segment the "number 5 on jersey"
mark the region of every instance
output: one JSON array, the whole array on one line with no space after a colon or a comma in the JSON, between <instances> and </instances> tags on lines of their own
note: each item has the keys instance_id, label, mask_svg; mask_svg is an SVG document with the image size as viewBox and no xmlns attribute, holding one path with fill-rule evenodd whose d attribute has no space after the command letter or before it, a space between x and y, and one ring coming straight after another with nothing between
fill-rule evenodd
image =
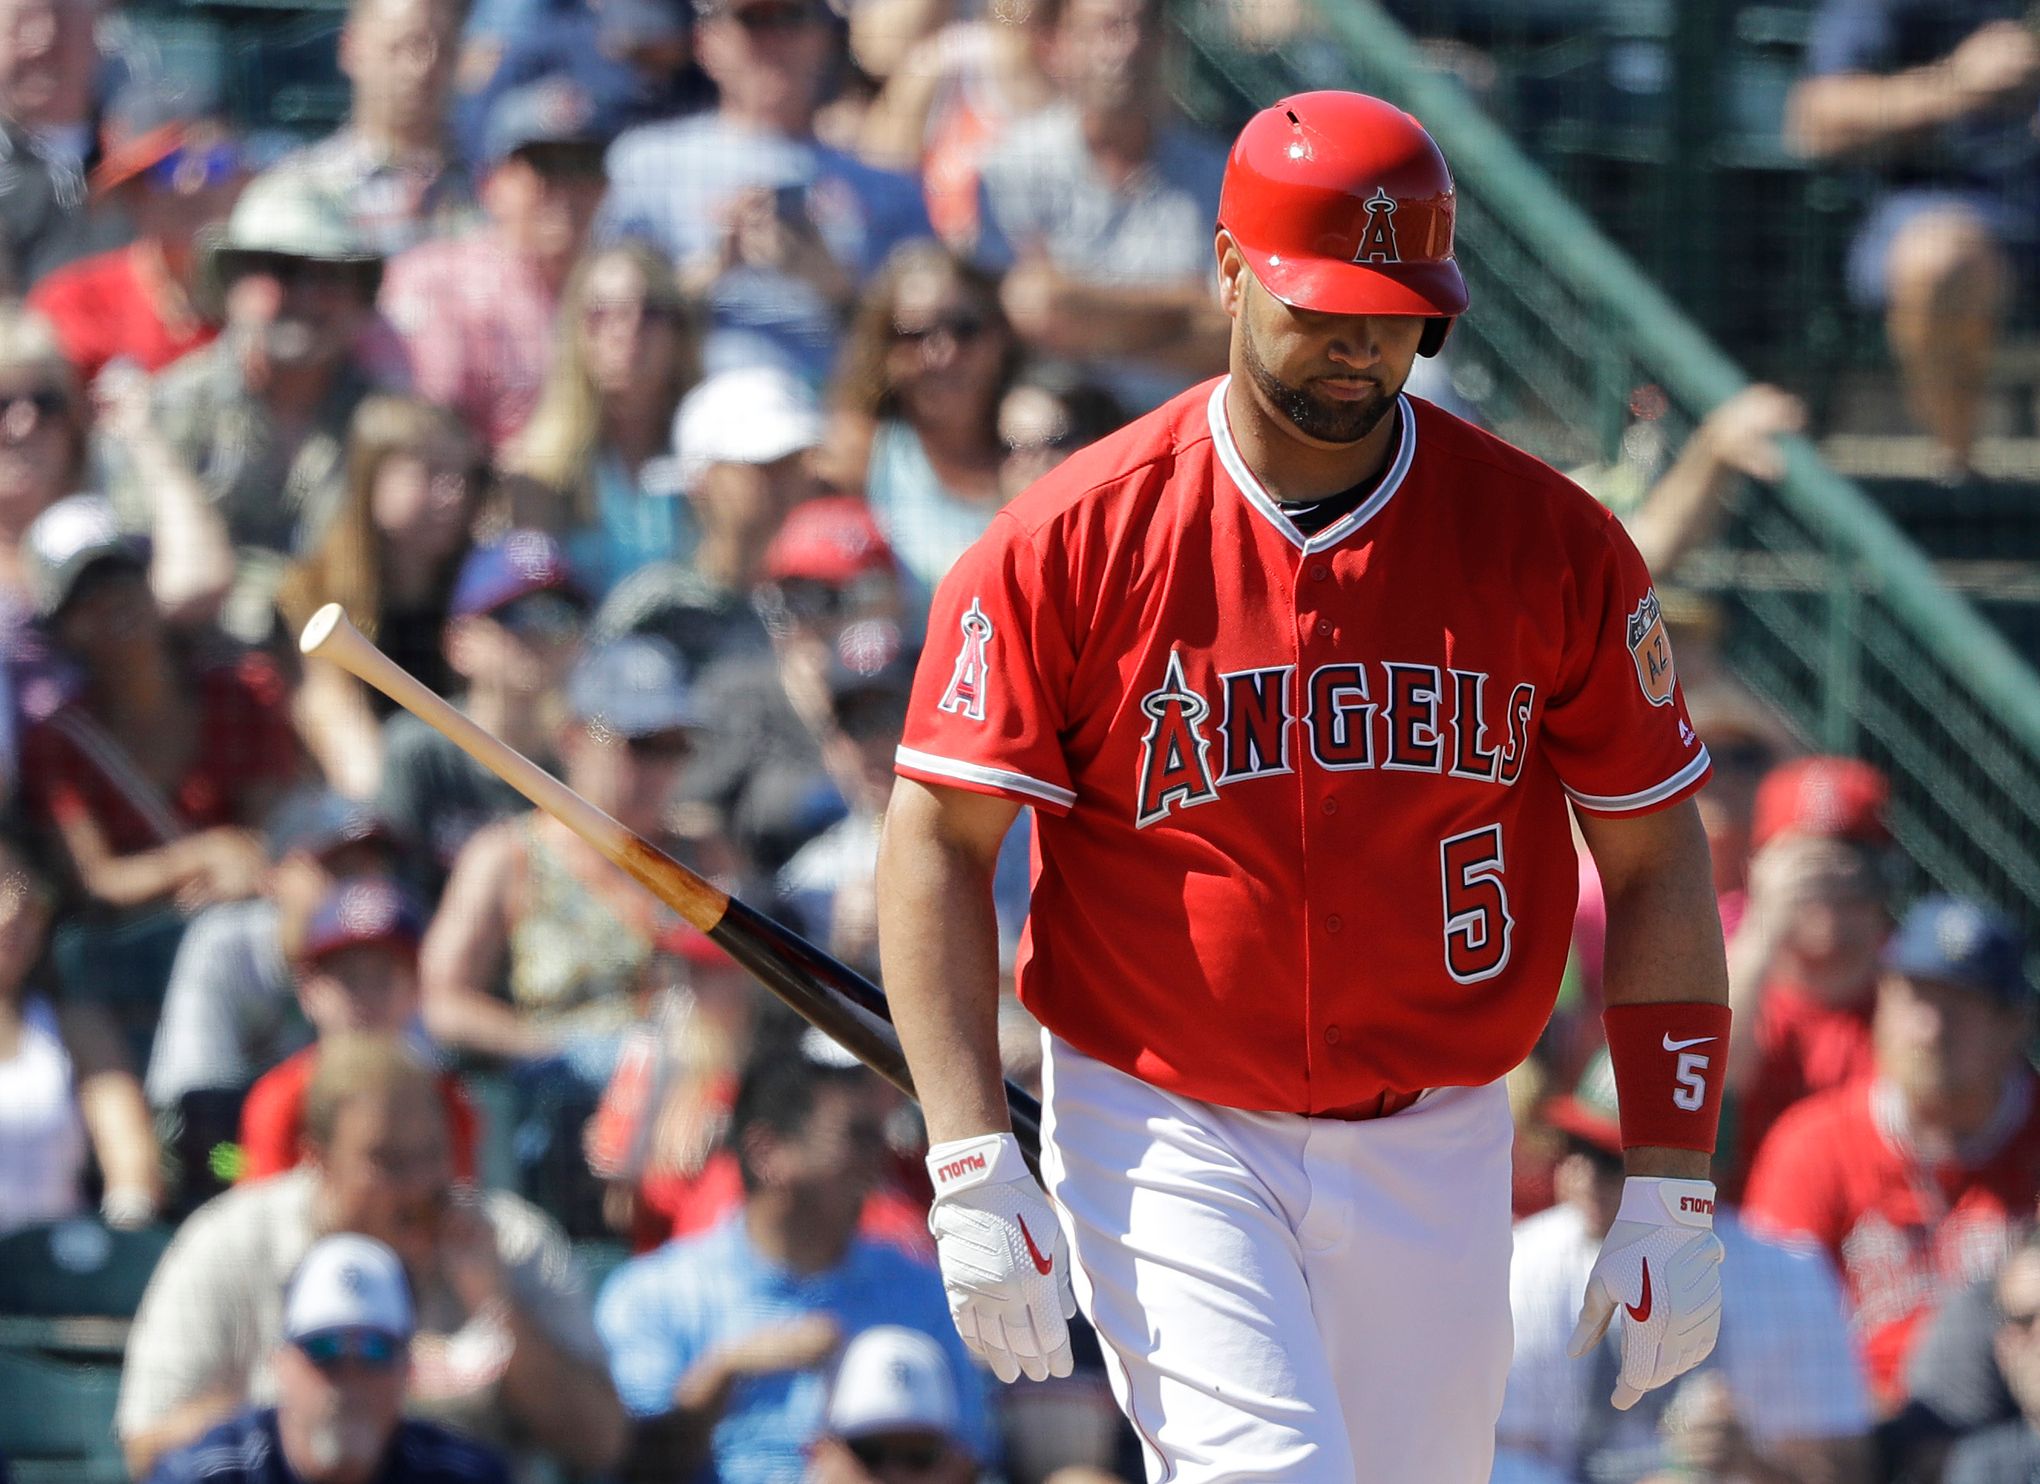
<instances>
[{"instance_id":1,"label":"number 5 on jersey","mask_svg":"<svg viewBox=\"0 0 2040 1484\"><path fill-rule=\"evenodd\" d=\"M1467 985L1497 976L1508 964L1514 923L1503 878L1504 862L1501 825L1494 824L1443 839L1440 846L1444 913L1444 957L1448 972L1455 981Z\"/></svg>"}]
</instances>

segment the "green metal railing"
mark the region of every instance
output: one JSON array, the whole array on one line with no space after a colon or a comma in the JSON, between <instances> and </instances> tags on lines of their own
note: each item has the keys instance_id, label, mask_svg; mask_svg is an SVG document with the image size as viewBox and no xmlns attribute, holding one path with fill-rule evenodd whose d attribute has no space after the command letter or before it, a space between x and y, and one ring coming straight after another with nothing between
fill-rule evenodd
<instances>
[{"instance_id":1,"label":"green metal railing","mask_svg":"<svg viewBox=\"0 0 2040 1484\"><path fill-rule=\"evenodd\" d=\"M1792 439L1782 482L1744 485L1722 538L1681 565L1678 581L1714 595L1724 611L1723 656L1737 676L1777 709L1809 746L1866 757L1894 777L1893 827L1920 879L1998 901L2040 928L2040 678L1969 605L1940 585L1928 564L1857 487L1828 468L1805 439ZM1452 162L1460 196L1458 250L1474 303L1453 337L1454 381L1502 434L1564 468L1596 461L1652 465L1655 451L1676 447L1705 413L1748 383L1744 373L1574 207L1450 77L1433 70L1408 35L1368 0L1315 0L1320 35L1283 51L1253 51L1231 43L1222 13L1192 10L1181 18L1190 51L1186 95L1260 105L1327 71L1327 53L1342 59L1349 84L1391 99L1421 117ZM1659 387L1665 410L1651 423L1636 420L1636 390Z\"/></svg>"}]
</instances>

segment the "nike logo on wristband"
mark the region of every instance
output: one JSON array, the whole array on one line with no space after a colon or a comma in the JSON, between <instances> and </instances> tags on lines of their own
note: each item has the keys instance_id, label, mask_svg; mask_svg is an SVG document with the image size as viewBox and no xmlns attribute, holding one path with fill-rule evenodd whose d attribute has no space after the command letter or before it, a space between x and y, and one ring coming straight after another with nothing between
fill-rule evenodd
<instances>
[{"instance_id":1,"label":"nike logo on wristband","mask_svg":"<svg viewBox=\"0 0 2040 1484\"><path fill-rule=\"evenodd\" d=\"M1037 1271L1044 1276L1052 1272L1052 1259L1042 1253L1032 1236L1023 1217L1016 1217L1029 1255Z\"/></svg>"},{"instance_id":2,"label":"nike logo on wristband","mask_svg":"<svg viewBox=\"0 0 2040 1484\"><path fill-rule=\"evenodd\" d=\"M1640 1301L1635 1304L1625 1304L1625 1310L1632 1321L1639 1323L1647 1322L1651 1314L1653 1305L1652 1290L1647 1259L1642 1262L1642 1291Z\"/></svg>"},{"instance_id":3,"label":"nike logo on wristband","mask_svg":"<svg viewBox=\"0 0 2040 1484\"><path fill-rule=\"evenodd\" d=\"M1667 1032L1663 1039L1663 1049L1668 1052L1675 1052L1714 1041L1719 1038L1712 1036L1707 1036L1675 1041Z\"/></svg>"}]
</instances>

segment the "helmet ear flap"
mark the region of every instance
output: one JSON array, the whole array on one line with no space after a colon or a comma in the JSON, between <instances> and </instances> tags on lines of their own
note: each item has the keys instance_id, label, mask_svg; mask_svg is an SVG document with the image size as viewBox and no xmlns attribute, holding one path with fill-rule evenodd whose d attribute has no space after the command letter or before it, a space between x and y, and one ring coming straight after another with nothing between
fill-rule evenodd
<instances>
[{"instance_id":1,"label":"helmet ear flap","mask_svg":"<svg viewBox=\"0 0 2040 1484\"><path fill-rule=\"evenodd\" d=\"M1425 357L1435 357L1441 352L1454 323L1454 317L1433 317L1426 321L1418 347L1418 354Z\"/></svg>"}]
</instances>

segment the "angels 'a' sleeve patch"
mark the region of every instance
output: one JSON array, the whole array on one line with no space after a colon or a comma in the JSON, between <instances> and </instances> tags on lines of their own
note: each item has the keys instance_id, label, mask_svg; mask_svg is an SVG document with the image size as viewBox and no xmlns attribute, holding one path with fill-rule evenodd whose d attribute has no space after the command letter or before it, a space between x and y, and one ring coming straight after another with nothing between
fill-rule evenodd
<instances>
[{"instance_id":1,"label":"angels 'a' sleeve patch","mask_svg":"<svg viewBox=\"0 0 2040 1484\"><path fill-rule=\"evenodd\" d=\"M1670 643L1663 619L1660 600L1652 587L1626 619L1626 640L1643 695L1653 706L1667 706L1673 703L1675 692L1675 673Z\"/></svg>"},{"instance_id":2,"label":"angels 'a' sleeve patch","mask_svg":"<svg viewBox=\"0 0 2040 1484\"><path fill-rule=\"evenodd\" d=\"M989 643L994 634L993 622L983 611L981 600L975 596L959 620L961 638L949 681L938 703L938 709L979 723L984 722L986 690L989 680Z\"/></svg>"}]
</instances>

